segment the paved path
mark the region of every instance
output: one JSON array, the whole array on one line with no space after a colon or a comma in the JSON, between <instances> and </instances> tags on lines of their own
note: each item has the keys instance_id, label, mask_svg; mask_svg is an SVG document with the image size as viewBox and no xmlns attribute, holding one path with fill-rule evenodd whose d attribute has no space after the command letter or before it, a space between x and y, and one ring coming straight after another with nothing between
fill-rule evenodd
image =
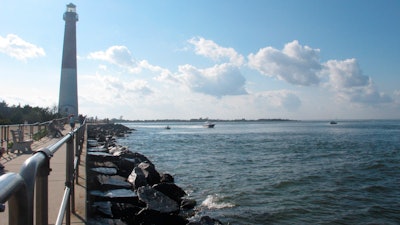
<instances>
[{"instance_id":1,"label":"paved path","mask_svg":"<svg viewBox=\"0 0 400 225\"><path fill-rule=\"evenodd\" d=\"M49 224L55 224L64 191L65 183L65 174L66 144L64 144L53 156L50 161L50 166L52 170L49 176L49 219L48 217ZM71 224L85 224L86 216L86 209L85 205L86 199L86 167L85 169L86 161L86 142L83 146L83 151L79 168L79 178L78 183L80 184L75 185L75 202L76 214L71 215ZM32 155L28 154L23 154L19 155L10 153L4 155L5 158L0 159L1 164L5 167L6 172L13 172L18 173L22 164ZM37 150L50 146L60 140L62 138L51 138L45 137L39 141L35 141L32 145L32 149ZM8 204L6 204L6 211L0 214L0 225L8 225ZM64 130L64 134L68 133L69 128ZM64 222L65 224L65 217Z\"/></svg>"}]
</instances>

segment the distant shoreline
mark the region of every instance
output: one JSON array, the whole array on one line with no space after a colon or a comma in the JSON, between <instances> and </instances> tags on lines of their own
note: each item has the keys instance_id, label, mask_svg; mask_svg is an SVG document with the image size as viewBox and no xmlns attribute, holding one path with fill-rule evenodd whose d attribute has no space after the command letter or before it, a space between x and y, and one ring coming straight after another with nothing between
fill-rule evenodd
<instances>
[{"instance_id":1,"label":"distant shoreline","mask_svg":"<svg viewBox=\"0 0 400 225\"><path fill-rule=\"evenodd\" d=\"M281 119L256 119L252 120L242 119L235 119L231 120L223 119L205 119L199 118L201 119L191 119L187 120L179 119L165 119L145 120L125 120L115 119L111 119L110 122L117 123L123 123L142 122L205 122L209 121L216 122L282 122L297 121L299 120Z\"/></svg>"}]
</instances>

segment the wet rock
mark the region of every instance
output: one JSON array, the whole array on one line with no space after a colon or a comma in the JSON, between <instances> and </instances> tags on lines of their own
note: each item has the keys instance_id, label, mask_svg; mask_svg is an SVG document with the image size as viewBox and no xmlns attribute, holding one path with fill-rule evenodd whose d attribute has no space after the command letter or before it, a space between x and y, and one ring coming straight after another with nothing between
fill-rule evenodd
<instances>
[{"instance_id":1,"label":"wet rock","mask_svg":"<svg viewBox=\"0 0 400 225\"><path fill-rule=\"evenodd\" d=\"M116 168L102 167L94 167L96 168L91 168L90 170L97 173L107 175L115 175L117 174L117 170Z\"/></svg>"},{"instance_id":2,"label":"wet rock","mask_svg":"<svg viewBox=\"0 0 400 225\"><path fill-rule=\"evenodd\" d=\"M113 214L114 218L118 218L127 223L128 224L138 224L137 222L136 215L142 210L145 205L132 204L128 203L112 203L111 209Z\"/></svg>"},{"instance_id":3,"label":"wet rock","mask_svg":"<svg viewBox=\"0 0 400 225\"><path fill-rule=\"evenodd\" d=\"M146 162L143 162L139 164L138 167L139 168L142 170L148 184L151 185L157 184L160 183L160 175L156 170L154 165L150 163Z\"/></svg>"},{"instance_id":4,"label":"wet rock","mask_svg":"<svg viewBox=\"0 0 400 225\"><path fill-rule=\"evenodd\" d=\"M100 188L99 189L103 190L118 189L131 189L132 185L123 178L124 177L116 176L98 175L97 177L96 175L97 181L97 182L96 186Z\"/></svg>"},{"instance_id":5,"label":"wet rock","mask_svg":"<svg viewBox=\"0 0 400 225\"><path fill-rule=\"evenodd\" d=\"M108 161L115 162L119 161L119 157L113 155L107 152L89 152L88 151L87 156L90 162L91 161Z\"/></svg>"},{"instance_id":6,"label":"wet rock","mask_svg":"<svg viewBox=\"0 0 400 225\"><path fill-rule=\"evenodd\" d=\"M103 167L114 168L118 169L118 167L114 162L104 161L91 161L93 162L88 162L86 163L91 163L89 164L93 167Z\"/></svg>"},{"instance_id":7,"label":"wet rock","mask_svg":"<svg viewBox=\"0 0 400 225\"><path fill-rule=\"evenodd\" d=\"M159 183L161 184L157 184L153 185L153 188L161 192L179 204L181 203L182 196L183 197L187 195L185 191L181 188L176 185L177 184L171 183Z\"/></svg>"},{"instance_id":8,"label":"wet rock","mask_svg":"<svg viewBox=\"0 0 400 225\"><path fill-rule=\"evenodd\" d=\"M126 158L122 156L120 162L119 160L118 165L119 169L118 174L123 177L128 178L131 173L136 166L139 165L140 162L136 159L135 158L129 159L131 158Z\"/></svg>"},{"instance_id":9,"label":"wet rock","mask_svg":"<svg viewBox=\"0 0 400 225\"><path fill-rule=\"evenodd\" d=\"M153 210L145 209L138 213L136 220L137 220L137 224L146 225L186 225L189 221L185 219L184 218L174 214L161 213Z\"/></svg>"},{"instance_id":10,"label":"wet rock","mask_svg":"<svg viewBox=\"0 0 400 225\"><path fill-rule=\"evenodd\" d=\"M197 202L193 199L182 199L181 204L181 208L184 210L190 210L194 208L196 206Z\"/></svg>"},{"instance_id":11,"label":"wet rock","mask_svg":"<svg viewBox=\"0 0 400 225\"><path fill-rule=\"evenodd\" d=\"M138 188L137 192L139 199L140 200L146 203L146 209L152 210L163 213L175 213L179 212L179 207L178 203L167 196L151 187L147 186L143 186L143 187Z\"/></svg>"},{"instance_id":12,"label":"wet rock","mask_svg":"<svg viewBox=\"0 0 400 225\"><path fill-rule=\"evenodd\" d=\"M124 202L131 202L138 201L134 198L137 198L137 194L133 191L128 189L114 189L112 190L103 191L97 190L93 190L89 192L90 198L94 200L95 201L105 201Z\"/></svg>"},{"instance_id":13,"label":"wet rock","mask_svg":"<svg viewBox=\"0 0 400 225\"><path fill-rule=\"evenodd\" d=\"M107 201L101 201L99 202L94 202L91 206L91 210L92 210L91 214L101 215L102 217L109 218L113 218L113 216L111 206L112 206L111 202Z\"/></svg>"},{"instance_id":14,"label":"wet rock","mask_svg":"<svg viewBox=\"0 0 400 225\"><path fill-rule=\"evenodd\" d=\"M120 156L121 160L120 159L118 163L119 171L119 175L120 175L127 178L131 173L135 167L139 167L137 166L142 162L150 164L153 168L154 166L154 165L148 158L141 154L136 152L135 152L126 151L122 152Z\"/></svg>"},{"instance_id":15,"label":"wet rock","mask_svg":"<svg viewBox=\"0 0 400 225\"><path fill-rule=\"evenodd\" d=\"M102 146L98 146L94 147L88 148L88 152L108 152L108 149L106 147Z\"/></svg>"},{"instance_id":16,"label":"wet rock","mask_svg":"<svg viewBox=\"0 0 400 225\"><path fill-rule=\"evenodd\" d=\"M107 140L106 136L103 134L99 134L97 138L97 142L106 142Z\"/></svg>"},{"instance_id":17,"label":"wet rock","mask_svg":"<svg viewBox=\"0 0 400 225\"><path fill-rule=\"evenodd\" d=\"M135 167L129 176L127 180L128 182L132 184L133 189L137 190L140 187L145 186L147 185L147 181L142 169Z\"/></svg>"},{"instance_id":18,"label":"wet rock","mask_svg":"<svg viewBox=\"0 0 400 225\"><path fill-rule=\"evenodd\" d=\"M87 142L87 147L89 148L96 147L100 144L97 142L97 140L92 139L88 139Z\"/></svg>"},{"instance_id":19,"label":"wet rock","mask_svg":"<svg viewBox=\"0 0 400 225\"><path fill-rule=\"evenodd\" d=\"M212 218L208 216L204 216L202 217L201 217L200 221L192 222L190 222L186 225L222 225L224 224L220 221Z\"/></svg>"},{"instance_id":20,"label":"wet rock","mask_svg":"<svg viewBox=\"0 0 400 225\"><path fill-rule=\"evenodd\" d=\"M134 130L127 127L121 124L97 124L99 125L92 126L88 126L87 132L89 138L95 138L97 137L98 139L103 141L103 140L107 139L108 136L113 136L122 137L126 135L124 134L130 133Z\"/></svg>"},{"instance_id":21,"label":"wet rock","mask_svg":"<svg viewBox=\"0 0 400 225\"><path fill-rule=\"evenodd\" d=\"M167 173L162 173L164 174L161 174L160 182L163 183L174 183L174 177L171 175Z\"/></svg>"},{"instance_id":22,"label":"wet rock","mask_svg":"<svg viewBox=\"0 0 400 225\"><path fill-rule=\"evenodd\" d=\"M126 225L128 224L124 222L119 219L113 219L98 217L94 217L96 218L91 218L87 221L87 225Z\"/></svg>"},{"instance_id":23,"label":"wet rock","mask_svg":"<svg viewBox=\"0 0 400 225\"><path fill-rule=\"evenodd\" d=\"M122 156L125 158L131 159L135 159L138 163L139 165L142 162L146 162L154 166L154 164L145 156L144 155L137 152L133 152L127 151L129 152L125 152Z\"/></svg>"},{"instance_id":24,"label":"wet rock","mask_svg":"<svg viewBox=\"0 0 400 225\"><path fill-rule=\"evenodd\" d=\"M115 156L120 156L126 152L128 151L126 147L124 146L119 146L115 145L117 146L110 147L108 150L109 153Z\"/></svg>"}]
</instances>

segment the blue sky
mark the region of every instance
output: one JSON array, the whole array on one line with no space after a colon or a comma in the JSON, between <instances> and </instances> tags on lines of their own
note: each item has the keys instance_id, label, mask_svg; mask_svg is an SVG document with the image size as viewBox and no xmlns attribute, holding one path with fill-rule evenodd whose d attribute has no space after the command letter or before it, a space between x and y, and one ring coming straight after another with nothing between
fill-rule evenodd
<instances>
[{"instance_id":1,"label":"blue sky","mask_svg":"<svg viewBox=\"0 0 400 225\"><path fill-rule=\"evenodd\" d=\"M236 119L281 118L305 120L322 119L400 119L400 1L394 0L373 1L357 0L348 1L336 0L285 0L269 1L265 0L139 1L85 1L73 1L80 19L77 24L78 68L78 93L80 113L101 118L150 119L186 119L204 117L223 119ZM58 105L58 97L64 27L63 14L69 1L40 0L36 1L20 1L2 0L0 10L0 99L12 104L52 107Z\"/></svg>"}]
</instances>

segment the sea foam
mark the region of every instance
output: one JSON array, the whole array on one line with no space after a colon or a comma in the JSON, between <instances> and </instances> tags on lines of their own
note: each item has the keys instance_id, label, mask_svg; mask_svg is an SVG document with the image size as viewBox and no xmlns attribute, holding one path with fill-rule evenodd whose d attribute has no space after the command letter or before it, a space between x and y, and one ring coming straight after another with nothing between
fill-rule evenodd
<instances>
[{"instance_id":1,"label":"sea foam","mask_svg":"<svg viewBox=\"0 0 400 225\"><path fill-rule=\"evenodd\" d=\"M201 206L203 206L209 209L214 209L231 208L235 206L235 205L231 203L226 202L222 202L223 197L220 196L216 194L214 195L208 195L206 199L202 202Z\"/></svg>"}]
</instances>

